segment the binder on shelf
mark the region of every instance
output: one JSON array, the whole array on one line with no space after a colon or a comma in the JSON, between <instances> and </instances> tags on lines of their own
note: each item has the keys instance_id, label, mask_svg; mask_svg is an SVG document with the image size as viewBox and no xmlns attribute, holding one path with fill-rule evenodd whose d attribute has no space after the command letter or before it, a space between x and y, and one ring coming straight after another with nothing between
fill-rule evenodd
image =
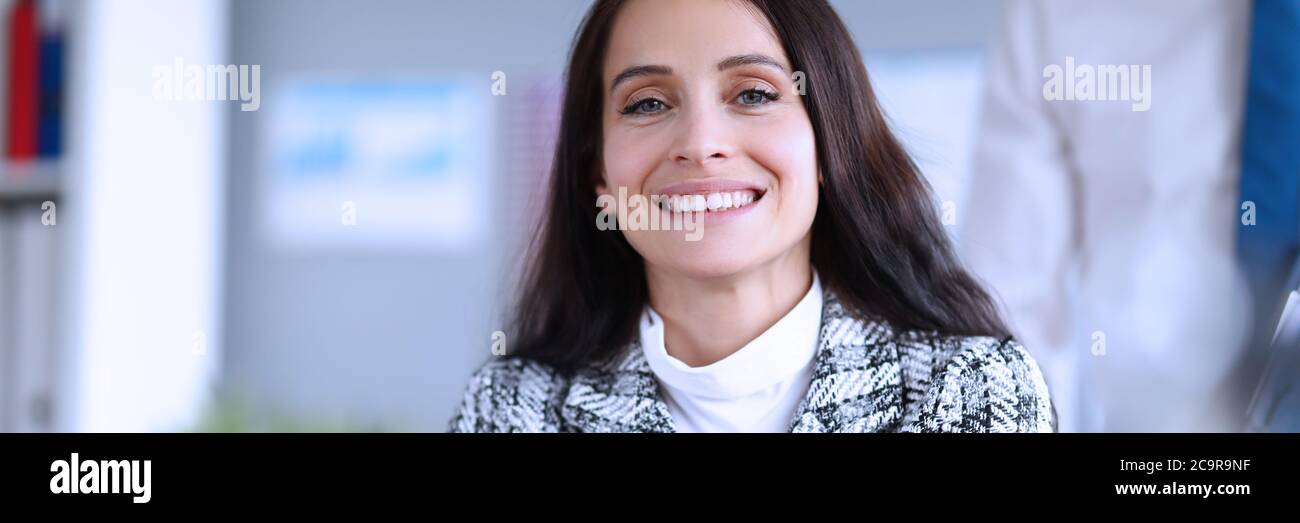
<instances>
[{"instance_id":1,"label":"binder on shelf","mask_svg":"<svg viewBox=\"0 0 1300 523\"><path fill-rule=\"evenodd\" d=\"M36 156L38 148L38 108L39 38L38 34L36 4L34 0L17 0L8 20L6 29L8 34L7 107L8 119L6 133L6 157L11 160L29 160Z\"/></svg>"},{"instance_id":2,"label":"binder on shelf","mask_svg":"<svg viewBox=\"0 0 1300 523\"><path fill-rule=\"evenodd\" d=\"M40 0L38 4L39 36L38 98L37 137L37 156L42 159L55 159L61 154L63 130L64 40L64 24L60 0Z\"/></svg>"},{"instance_id":3,"label":"binder on shelf","mask_svg":"<svg viewBox=\"0 0 1300 523\"><path fill-rule=\"evenodd\" d=\"M15 372L13 387L13 402L10 406L14 430L21 432L50 431L52 420L50 398L53 386L55 341L53 327L56 291L57 227L45 225L42 221L42 207L34 202L16 206L9 214L13 223L13 239L18 246L12 259L12 290L16 305L9 313L13 323L12 337L14 358L9 360Z\"/></svg>"}]
</instances>

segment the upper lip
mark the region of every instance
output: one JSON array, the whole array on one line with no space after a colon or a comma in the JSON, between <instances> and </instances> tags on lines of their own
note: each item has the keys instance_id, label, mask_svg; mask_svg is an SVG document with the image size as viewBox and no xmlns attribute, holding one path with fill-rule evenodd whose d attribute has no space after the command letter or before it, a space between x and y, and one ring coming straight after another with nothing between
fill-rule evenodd
<instances>
[{"instance_id":1,"label":"upper lip","mask_svg":"<svg viewBox=\"0 0 1300 523\"><path fill-rule=\"evenodd\" d=\"M698 179L676 183L660 188L653 193L666 196L679 195L707 194L718 192L729 192L745 190L755 191L760 196L765 193L766 188L756 183L729 179Z\"/></svg>"}]
</instances>

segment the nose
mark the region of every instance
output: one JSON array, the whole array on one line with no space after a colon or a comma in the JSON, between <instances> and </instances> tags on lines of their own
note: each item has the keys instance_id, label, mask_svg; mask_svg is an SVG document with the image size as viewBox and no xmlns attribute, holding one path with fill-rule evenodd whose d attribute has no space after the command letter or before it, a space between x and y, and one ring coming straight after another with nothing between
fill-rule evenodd
<instances>
[{"instance_id":1,"label":"nose","mask_svg":"<svg viewBox=\"0 0 1300 523\"><path fill-rule=\"evenodd\" d=\"M682 167L704 166L723 162L735 155L736 147L725 116L720 109L697 106L684 113L678 121L680 126L677 137L671 150L671 155L674 162Z\"/></svg>"}]
</instances>

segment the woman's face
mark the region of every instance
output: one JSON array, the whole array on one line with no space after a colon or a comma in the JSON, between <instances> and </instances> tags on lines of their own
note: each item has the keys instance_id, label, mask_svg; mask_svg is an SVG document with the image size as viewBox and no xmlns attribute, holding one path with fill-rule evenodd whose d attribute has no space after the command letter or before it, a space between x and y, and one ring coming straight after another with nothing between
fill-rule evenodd
<instances>
[{"instance_id":1,"label":"woman's face","mask_svg":"<svg viewBox=\"0 0 1300 523\"><path fill-rule=\"evenodd\" d=\"M694 277L714 277L738 274L791 254L806 256L818 200L818 172L813 128L796 87L790 63L766 18L735 0L633 0L617 15L603 67L603 174L596 191L618 198L621 186L628 195L664 195L668 202L650 210L659 214L660 229L671 223L683 223L683 212L708 208L695 214L703 233L700 237L683 230L631 230L623 223L623 234L653 270L665 270Z\"/></svg>"}]
</instances>

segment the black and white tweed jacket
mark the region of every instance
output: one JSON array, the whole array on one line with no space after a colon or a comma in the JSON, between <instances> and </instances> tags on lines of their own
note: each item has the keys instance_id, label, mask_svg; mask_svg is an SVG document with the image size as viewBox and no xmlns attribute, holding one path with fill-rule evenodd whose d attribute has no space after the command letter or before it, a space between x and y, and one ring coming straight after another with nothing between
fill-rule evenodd
<instances>
[{"instance_id":1,"label":"black and white tweed jacket","mask_svg":"<svg viewBox=\"0 0 1300 523\"><path fill-rule=\"evenodd\" d=\"M1045 380L1033 358L1017 342L984 337L958 337L908 331L898 333L887 323L856 318L827 290L825 296L819 346L812 383L789 425L790 432L1053 432L1056 423ZM473 374L449 426L451 432L674 432L674 423L659 391L659 384L635 341L607 361L592 363L564 375L547 365L523 358L504 356L488 362Z\"/></svg>"}]
</instances>

